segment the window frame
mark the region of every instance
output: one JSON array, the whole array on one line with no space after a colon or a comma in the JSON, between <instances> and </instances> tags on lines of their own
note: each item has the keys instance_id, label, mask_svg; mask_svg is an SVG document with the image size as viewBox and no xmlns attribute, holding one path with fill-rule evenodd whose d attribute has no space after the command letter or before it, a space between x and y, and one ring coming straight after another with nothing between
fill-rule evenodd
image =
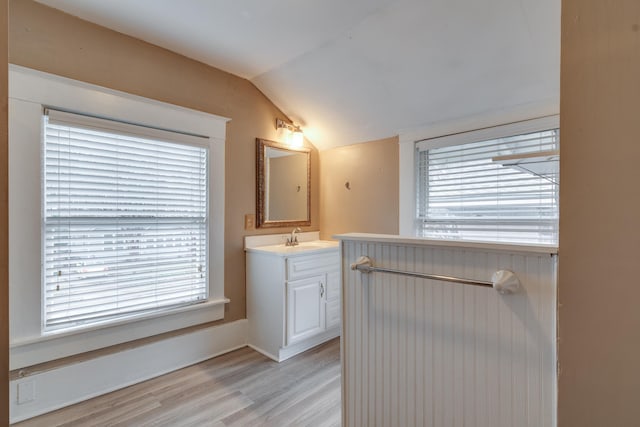
<instances>
[{"instance_id":1,"label":"window frame","mask_svg":"<svg viewBox=\"0 0 640 427\"><path fill-rule=\"evenodd\" d=\"M474 130L469 124L436 126L430 131L426 129L408 132L400 136L400 222L399 227L401 235L412 236L417 236L417 201L418 195L417 178L417 144L421 144L424 149L438 148L500 138L558 128L560 128L559 115L553 114L531 119L521 120L493 126L483 126L477 124L483 122L468 122L477 125ZM487 240L488 243L530 246L542 246L557 247L557 244L516 243L512 242ZM439 240L450 240L444 238ZM455 239L459 241L466 241L459 239Z\"/></svg>"},{"instance_id":2,"label":"window frame","mask_svg":"<svg viewBox=\"0 0 640 427\"><path fill-rule=\"evenodd\" d=\"M10 255L10 328L11 368L25 366L200 324L223 319L225 304L230 301L224 296L224 252L225 146L226 118L125 93L11 64L9 68L9 161L9 221L12 232L9 238ZM40 265L42 212L41 207L41 182L42 112L45 107L164 129L170 129L209 137L210 164L209 169L209 297L207 302L181 308L168 312L156 313L115 322L59 332L45 332L41 307L43 302L41 268L33 268L34 264Z\"/></svg>"}]
</instances>

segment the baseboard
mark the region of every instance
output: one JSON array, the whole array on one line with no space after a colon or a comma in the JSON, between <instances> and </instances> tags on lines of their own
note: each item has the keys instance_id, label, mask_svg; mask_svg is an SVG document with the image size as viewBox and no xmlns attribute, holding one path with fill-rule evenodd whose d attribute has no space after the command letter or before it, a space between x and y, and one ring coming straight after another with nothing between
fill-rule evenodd
<instances>
[{"instance_id":1,"label":"baseboard","mask_svg":"<svg viewBox=\"0 0 640 427\"><path fill-rule=\"evenodd\" d=\"M280 348L277 355L275 355L251 343L246 344L251 348L256 351L277 362L281 362L296 355L312 348L334 338L340 336L340 327L335 327L323 333L284 348Z\"/></svg>"},{"instance_id":2,"label":"baseboard","mask_svg":"<svg viewBox=\"0 0 640 427\"><path fill-rule=\"evenodd\" d=\"M277 356L276 356L265 350L257 346L250 343L246 345L250 348L275 361L278 362L280 361Z\"/></svg>"},{"instance_id":3,"label":"baseboard","mask_svg":"<svg viewBox=\"0 0 640 427\"><path fill-rule=\"evenodd\" d=\"M279 362L283 361L329 340L340 336L340 327L335 327L323 333L304 340L298 343L290 345L279 350Z\"/></svg>"},{"instance_id":4,"label":"baseboard","mask_svg":"<svg viewBox=\"0 0 640 427\"><path fill-rule=\"evenodd\" d=\"M10 382L10 423L18 422L162 375L228 352L247 345L247 320L243 319L142 346L36 374Z\"/></svg>"}]
</instances>

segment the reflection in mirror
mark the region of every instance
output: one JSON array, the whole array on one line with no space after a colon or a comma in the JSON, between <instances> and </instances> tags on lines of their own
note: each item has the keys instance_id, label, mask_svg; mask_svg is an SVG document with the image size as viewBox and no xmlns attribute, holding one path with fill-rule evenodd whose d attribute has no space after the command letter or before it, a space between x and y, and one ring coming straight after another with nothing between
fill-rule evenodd
<instances>
[{"instance_id":1,"label":"reflection in mirror","mask_svg":"<svg viewBox=\"0 0 640 427\"><path fill-rule=\"evenodd\" d=\"M310 150L306 148L293 148L274 142L261 139L257 139L257 217L256 226L261 227L278 227L310 225L309 203L310 199L309 191L310 177L309 171L310 159Z\"/></svg>"},{"instance_id":2,"label":"reflection in mirror","mask_svg":"<svg viewBox=\"0 0 640 427\"><path fill-rule=\"evenodd\" d=\"M306 206L307 200L306 175L307 155L303 153L267 147L265 151L265 187L266 191L265 204L265 221L288 221L305 220L307 216Z\"/></svg>"}]
</instances>

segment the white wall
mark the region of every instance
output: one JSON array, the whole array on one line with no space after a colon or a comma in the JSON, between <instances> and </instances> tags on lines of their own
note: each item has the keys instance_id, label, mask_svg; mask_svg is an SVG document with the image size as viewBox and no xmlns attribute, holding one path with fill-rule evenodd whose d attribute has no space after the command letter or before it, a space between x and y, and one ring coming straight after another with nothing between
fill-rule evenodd
<instances>
[{"instance_id":1,"label":"white wall","mask_svg":"<svg viewBox=\"0 0 640 427\"><path fill-rule=\"evenodd\" d=\"M66 406L191 365L244 346L247 342L247 323L245 319L205 329L135 348L46 371L10 382L10 419L12 423L36 416Z\"/></svg>"}]
</instances>

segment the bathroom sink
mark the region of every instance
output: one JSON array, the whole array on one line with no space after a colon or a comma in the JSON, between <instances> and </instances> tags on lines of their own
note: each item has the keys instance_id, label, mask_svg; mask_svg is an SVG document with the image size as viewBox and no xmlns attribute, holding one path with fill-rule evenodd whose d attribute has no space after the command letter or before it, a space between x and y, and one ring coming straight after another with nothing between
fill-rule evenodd
<instances>
[{"instance_id":1,"label":"bathroom sink","mask_svg":"<svg viewBox=\"0 0 640 427\"><path fill-rule=\"evenodd\" d=\"M264 246L259 246L252 248L247 248L247 250L262 251L286 255L298 253L311 253L313 252L336 249L340 244L336 241L313 240L313 241L298 242L300 243L295 246L286 246L285 244L281 244Z\"/></svg>"},{"instance_id":2,"label":"bathroom sink","mask_svg":"<svg viewBox=\"0 0 640 427\"><path fill-rule=\"evenodd\" d=\"M315 249L324 248L332 248L338 246L338 242L317 240L317 241L300 242L297 246L289 247L292 248L297 248L301 250Z\"/></svg>"}]
</instances>

